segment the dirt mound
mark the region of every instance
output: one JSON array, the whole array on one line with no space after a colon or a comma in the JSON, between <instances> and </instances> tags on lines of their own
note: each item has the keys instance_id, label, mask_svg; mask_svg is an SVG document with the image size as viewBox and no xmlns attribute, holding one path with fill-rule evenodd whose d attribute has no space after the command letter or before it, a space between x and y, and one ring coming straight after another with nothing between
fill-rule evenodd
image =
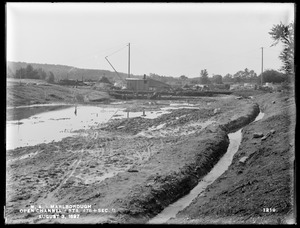
<instances>
[{"instance_id":1,"label":"dirt mound","mask_svg":"<svg viewBox=\"0 0 300 228\"><path fill-rule=\"evenodd\" d=\"M106 83L112 85L112 84L108 79L108 78L104 76L97 82L102 83Z\"/></svg>"},{"instance_id":2,"label":"dirt mound","mask_svg":"<svg viewBox=\"0 0 300 228\"><path fill-rule=\"evenodd\" d=\"M92 88L93 90L106 91L110 90L112 86L111 84L102 82L98 82L100 83L96 83Z\"/></svg>"}]
</instances>

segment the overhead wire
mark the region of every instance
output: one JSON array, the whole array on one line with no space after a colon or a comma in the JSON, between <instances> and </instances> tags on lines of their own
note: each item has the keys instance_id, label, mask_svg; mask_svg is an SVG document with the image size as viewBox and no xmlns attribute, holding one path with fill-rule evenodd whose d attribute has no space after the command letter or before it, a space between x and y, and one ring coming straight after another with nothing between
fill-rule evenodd
<instances>
[{"instance_id":1,"label":"overhead wire","mask_svg":"<svg viewBox=\"0 0 300 228\"><path fill-rule=\"evenodd\" d=\"M107 57L111 56L119 52L127 47L129 45L127 45L121 48L116 51L115 51L112 53L106 56Z\"/></svg>"},{"instance_id":2,"label":"overhead wire","mask_svg":"<svg viewBox=\"0 0 300 228\"><path fill-rule=\"evenodd\" d=\"M77 56L79 57L75 57L68 59L66 60L68 61L77 61L82 59L86 59L94 57L95 55L106 54L108 51L113 50L120 47L125 48L124 45L125 45L123 42L122 44L116 45L113 47L107 48L100 50L95 51L87 53L88 54ZM95 49L97 49L96 47Z\"/></svg>"}]
</instances>

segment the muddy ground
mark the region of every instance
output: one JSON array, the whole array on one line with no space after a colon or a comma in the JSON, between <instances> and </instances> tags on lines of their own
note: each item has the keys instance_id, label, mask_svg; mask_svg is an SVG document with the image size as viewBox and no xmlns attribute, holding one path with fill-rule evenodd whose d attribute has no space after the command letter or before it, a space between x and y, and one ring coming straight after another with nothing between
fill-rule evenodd
<instances>
[{"instance_id":1,"label":"muddy ground","mask_svg":"<svg viewBox=\"0 0 300 228\"><path fill-rule=\"evenodd\" d=\"M243 129L243 138L238 152L237 152L229 169L204 191L204 193L194 200L191 205L179 213L176 218L167 223L202 224L290 224L295 223L295 208L294 173L295 169L294 144L295 122L295 100L287 94L278 93L276 94L268 94L264 96L257 97L257 101L265 115L262 120L250 124ZM262 133L265 137L254 137L254 133Z\"/></svg>"},{"instance_id":2,"label":"muddy ground","mask_svg":"<svg viewBox=\"0 0 300 228\"><path fill-rule=\"evenodd\" d=\"M13 223L143 223L158 213L169 204L190 191L197 183L212 167L225 152L229 144L227 134L251 122L259 112L258 103L267 114L274 116L275 111L283 105L288 96L278 92L275 98L273 94L269 94L252 99L237 99L233 96L193 99L188 102L194 104L193 109L189 108L176 109L155 119L147 119L139 117L127 119L113 120L89 130L81 131L78 136L66 138L58 142L14 149L7 151L6 222ZM242 157L253 153L241 169L232 173L228 180L241 180L233 186L252 186L243 182L249 181L248 175L256 176L259 169L255 167L256 161L248 162L262 154L252 151L264 151L266 145L274 146L274 142L281 142L279 138L268 144L269 140L275 136L282 137L290 130L293 124L275 116L273 120L275 133L261 143L258 139L251 139L253 131L262 131L265 135L270 129L269 125L251 124L244 129L244 135L241 149L237 154ZM66 218L60 218L65 212L56 212L47 214L58 214L59 218L53 219L41 217L39 213L21 213L20 209L40 206L45 207L52 205L71 205L91 205L93 210L89 211L71 212L80 218L69 218L70 213L65 214ZM216 205L225 205L222 199L226 202L232 197L241 197L235 192L222 197L217 190L221 188L225 191L232 187L230 182L221 185L216 184L215 194L208 196L209 207L202 206L207 210L206 214L221 218ZM272 199L278 195L289 202L290 191L286 190L291 186L291 179L287 178L291 171L288 160L284 160L284 165L285 180L282 184L284 190L278 190L268 198ZM152 103L147 106L145 101L131 101L127 104L129 111L141 111L141 106L149 111L161 108L164 105ZM197 220L202 211L191 207L190 211L184 212L173 222L178 223L185 223L192 218ZM280 155L281 148L286 149L286 145L282 142L282 147L276 146L280 159L288 155ZM256 201L261 202L261 197L266 198L266 194L255 194ZM270 176L266 174L265 178L269 178L274 190L277 185ZM238 209L242 205L232 198L231 203ZM265 190L261 179L257 179L255 184ZM282 107L278 113L286 111L280 116L287 115L287 109ZM245 209L240 211L241 215L249 216ZM237 166L239 157L234 160L233 167ZM202 199L194 202L195 207L199 208L198 204ZM290 108L293 109L293 100L290 100ZM285 124L278 124L278 121L285 121ZM276 104L269 105L274 99ZM283 178L278 174L279 181ZM286 214L287 210L279 211ZM285 131L279 128L285 126ZM279 165L276 159L273 163ZM271 149L265 149L271 153ZM220 182L219 178L216 183Z\"/></svg>"}]
</instances>

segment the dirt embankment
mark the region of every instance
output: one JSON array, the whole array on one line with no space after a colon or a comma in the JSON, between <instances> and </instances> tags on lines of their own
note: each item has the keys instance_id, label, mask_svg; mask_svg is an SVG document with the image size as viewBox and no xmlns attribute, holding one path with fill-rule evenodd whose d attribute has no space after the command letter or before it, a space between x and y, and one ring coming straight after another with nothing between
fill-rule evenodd
<instances>
[{"instance_id":1,"label":"dirt embankment","mask_svg":"<svg viewBox=\"0 0 300 228\"><path fill-rule=\"evenodd\" d=\"M294 143L295 121L295 107L294 98L288 94L282 93L273 93L255 97L265 115L261 121L254 122L243 128L243 138L239 150L235 155L232 163L228 170L206 189L204 193L197 197L192 204L179 213L176 219L169 220L169 223L208 224L215 223L254 224L252 223L268 224L293 223L295 208L294 201L295 197L294 186Z\"/></svg>"},{"instance_id":2,"label":"dirt embankment","mask_svg":"<svg viewBox=\"0 0 300 228\"><path fill-rule=\"evenodd\" d=\"M218 126L211 125L198 135L189 136L189 138L182 138L179 142L164 148L164 152L159 152L153 157L147 163L141 167L136 167L138 172L134 175L124 174L124 179L135 179L139 176L144 176L143 181L130 188L130 190L123 199L115 200L111 206L122 209L116 214L118 222L137 223L146 222L148 218L155 215L168 205L184 195L198 183L199 178L206 174L226 151L229 141L225 131ZM152 176L148 171L151 170Z\"/></svg>"},{"instance_id":3,"label":"dirt embankment","mask_svg":"<svg viewBox=\"0 0 300 228\"><path fill-rule=\"evenodd\" d=\"M260 112L260 109L258 104L254 103L254 104L247 105L247 106L243 108L243 112L236 115L236 114L232 116L230 120L224 123L224 121L223 121L219 124L224 127L227 133L231 133L236 131L246 125L252 122Z\"/></svg>"},{"instance_id":4,"label":"dirt embankment","mask_svg":"<svg viewBox=\"0 0 300 228\"><path fill-rule=\"evenodd\" d=\"M79 87L75 88L70 86L63 86L55 84L51 84L41 80L22 79L20 84L19 80L13 79L7 80L7 98L6 102L8 107L13 107L25 105L41 104L54 103L88 103L93 101L97 101L102 102L111 99L107 92L98 91L88 87Z\"/></svg>"}]
</instances>

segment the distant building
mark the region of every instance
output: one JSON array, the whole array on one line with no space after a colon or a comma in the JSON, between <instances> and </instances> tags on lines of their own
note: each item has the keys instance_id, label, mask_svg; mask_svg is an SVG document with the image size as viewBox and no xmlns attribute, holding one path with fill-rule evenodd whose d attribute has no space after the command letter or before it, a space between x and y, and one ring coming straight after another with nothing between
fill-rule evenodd
<instances>
[{"instance_id":1,"label":"distant building","mask_svg":"<svg viewBox=\"0 0 300 228\"><path fill-rule=\"evenodd\" d=\"M204 84L197 84L193 86L194 89L202 91L209 90L209 86Z\"/></svg>"},{"instance_id":2,"label":"distant building","mask_svg":"<svg viewBox=\"0 0 300 228\"><path fill-rule=\"evenodd\" d=\"M247 89L254 89L255 87L255 83L244 83L244 88Z\"/></svg>"},{"instance_id":3,"label":"distant building","mask_svg":"<svg viewBox=\"0 0 300 228\"><path fill-rule=\"evenodd\" d=\"M268 87L273 88L274 87L273 83L269 82L265 83L265 86Z\"/></svg>"},{"instance_id":4,"label":"distant building","mask_svg":"<svg viewBox=\"0 0 300 228\"><path fill-rule=\"evenodd\" d=\"M241 90L254 89L256 88L256 84L254 83L241 83L239 84L231 84L230 86L230 90Z\"/></svg>"},{"instance_id":5,"label":"distant building","mask_svg":"<svg viewBox=\"0 0 300 228\"><path fill-rule=\"evenodd\" d=\"M127 85L127 89L132 90L135 92L140 92L157 91L157 92L171 89L171 86L163 82L148 78L147 79L145 75L143 79L137 78L126 78Z\"/></svg>"},{"instance_id":6,"label":"distant building","mask_svg":"<svg viewBox=\"0 0 300 228\"><path fill-rule=\"evenodd\" d=\"M242 85L238 84L231 84L230 86L230 90L237 90L242 88Z\"/></svg>"}]
</instances>

